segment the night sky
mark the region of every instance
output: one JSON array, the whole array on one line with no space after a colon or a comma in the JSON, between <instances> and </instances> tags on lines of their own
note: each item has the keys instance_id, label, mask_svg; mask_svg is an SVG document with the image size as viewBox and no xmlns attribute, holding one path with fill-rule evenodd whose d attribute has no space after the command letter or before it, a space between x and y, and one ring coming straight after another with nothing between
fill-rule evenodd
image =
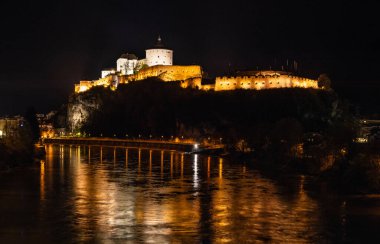
<instances>
[{"instance_id":1,"label":"night sky","mask_svg":"<svg viewBox=\"0 0 380 244\"><path fill-rule=\"evenodd\" d=\"M380 105L376 94L380 87L380 80L378 72L380 65L379 30L380 32L379 10L374 1L309 1L305 0L289 1L212 1L128 1L124 0L62 1L1 1L0 23L1 27L0 50L0 116L22 114L28 106L34 106L37 111L45 113L57 108L66 101L74 86L81 79L98 79L102 68L114 67L117 58L124 52L135 53L140 58L145 58L145 48L153 45L159 33L166 45L174 50L174 64L199 64L212 76L225 73L229 70L265 68L280 66L287 59L297 61L302 73L311 78L317 78L319 74L326 73L331 77L333 88L354 102L360 103L364 106L374 103Z\"/></svg>"}]
</instances>

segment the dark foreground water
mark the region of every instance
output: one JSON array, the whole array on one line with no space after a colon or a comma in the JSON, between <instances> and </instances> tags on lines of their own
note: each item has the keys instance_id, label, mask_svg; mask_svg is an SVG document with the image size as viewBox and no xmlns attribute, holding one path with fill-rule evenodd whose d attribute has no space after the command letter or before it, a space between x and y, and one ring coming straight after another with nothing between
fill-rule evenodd
<instances>
[{"instance_id":1,"label":"dark foreground water","mask_svg":"<svg viewBox=\"0 0 380 244\"><path fill-rule=\"evenodd\" d=\"M380 243L380 196L336 196L322 186L312 187L308 177L264 174L252 169L242 162L229 162L219 158L196 155L190 155L167 151L140 149L86 147L70 146L47 146L46 160L33 167L0 174L0 243L71 243L75 242L128 243L243 243L247 242L296 243Z\"/></svg>"}]
</instances>

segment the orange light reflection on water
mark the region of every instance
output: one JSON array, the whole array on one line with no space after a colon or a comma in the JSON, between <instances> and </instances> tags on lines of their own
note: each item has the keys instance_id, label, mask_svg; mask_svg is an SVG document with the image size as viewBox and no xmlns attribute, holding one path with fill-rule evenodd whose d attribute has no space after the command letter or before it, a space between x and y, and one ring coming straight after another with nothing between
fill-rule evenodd
<instances>
[{"instance_id":1,"label":"orange light reflection on water","mask_svg":"<svg viewBox=\"0 0 380 244\"><path fill-rule=\"evenodd\" d=\"M286 240L292 243L305 243L314 235L318 235L318 229L313 229L314 224L319 222L318 206L308 195L304 187L306 179L302 176L296 181L295 192L292 197L284 198L281 194L282 186L243 165L230 164L221 158L203 157L199 155L187 155L170 152L170 159L165 160L163 151L125 149L125 163L119 159L119 163L114 163L116 155L111 156L113 148L92 147L88 152L79 147L59 148L59 157L55 159L53 146L47 146L47 163L53 167L57 163L66 170L60 170L71 186L67 204L74 208L71 213L72 225L79 237L78 242L92 241L95 236L102 242L120 238L160 243L177 242L187 243L198 242L204 227L208 233L210 240L215 243L224 242L239 243L248 240L268 240L274 242L282 242ZM40 200L44 199L52 192L45 192L46 184L53 184L53 170L46 171L45 162L41 161L40 174ZM170 175L164 175L164 169L170 170ZM71 156L64 161L66 152ZM92 156L91 165L89 160Z\"/></svg>"}]
</instances>

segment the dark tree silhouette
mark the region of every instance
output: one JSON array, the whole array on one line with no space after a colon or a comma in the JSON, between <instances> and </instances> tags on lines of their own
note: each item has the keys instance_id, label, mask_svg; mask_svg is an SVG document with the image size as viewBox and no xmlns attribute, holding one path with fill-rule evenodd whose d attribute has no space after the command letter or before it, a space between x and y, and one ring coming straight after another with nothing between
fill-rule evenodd
<instances>
[{"instance_id":1,"label":"dark tree silhouette","mask_svg":"<svg viewBox=\"0 0 380 244\"><path fill-rule=\"evenodd\" d=\"M30 128L32 136L33 141L36 142L39 140L40 136L40 132L39 125L36 115L36 110L33 108L35 107L28 107L26 110L24 117L25 120L28 124Z\"/></svg>"}]
</instances>

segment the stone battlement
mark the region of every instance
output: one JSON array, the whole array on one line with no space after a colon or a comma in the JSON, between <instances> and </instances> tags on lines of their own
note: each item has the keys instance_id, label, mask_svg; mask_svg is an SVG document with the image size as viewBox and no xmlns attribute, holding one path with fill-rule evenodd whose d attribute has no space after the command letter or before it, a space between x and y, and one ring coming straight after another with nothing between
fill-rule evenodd
<instances>
[{"instance_id":1,"label":"stone battlement","mask_svg":"<svg viewBox=\"0 0 380 244\"><path fill-rule=\"evenodd\" d=\"M302 77L292 75L284 74L278 74L273 71L273 75L268 74L264 75L244 76L227 76L217 77L215 81L215 91L229 90L244 89L256 89L254 90L277 88L291 88L295 87L308 88L318 88L318 81Z\"/></svg>"}]
</instances>

